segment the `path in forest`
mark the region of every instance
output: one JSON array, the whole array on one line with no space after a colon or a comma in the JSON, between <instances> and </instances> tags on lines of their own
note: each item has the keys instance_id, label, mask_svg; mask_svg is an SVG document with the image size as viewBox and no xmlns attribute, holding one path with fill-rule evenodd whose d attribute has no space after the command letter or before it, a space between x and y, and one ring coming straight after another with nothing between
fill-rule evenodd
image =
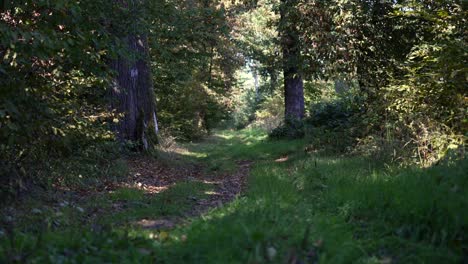
<instances>
[{"instance_id":1,"label":"path in forest","mask_svg":"<svg viewBox=\"0 0 468 264\"><path fill-rule=\"evenodd\" d=\"M458 217L465 217L466 207L464 191L452 188L466 178L467 162L463 166L446 168L441 166L426 170L390 170L366 158L329 155L312 151L307 139L270 141L263 132L252 130L232 131L219 131L201 142L180 144L180 148L158 153L154 156L128 156L129 177L119 182L113 182L98 190L92 190L67 197L63 194L47 204L33 204L20 210L23 214L13 215L22 231L14 235L3 236L0 229L0 262L2 262L2 250L8 254L6 259L20 261L30 258L32 263L59 262L66 258L71 262L182 263L395 263L443 263L461 263L465 255L463 225L456 227ZM429 227L433 237L447 234L447 223L451 224L453 241L442 241L436 246L425 237L412 236ZM444 199L427 199L427 193ZM444 214L433 214L435 208ZM420 212L416 219L413 212Z\"/></svg>"},{"instance_id":2,"label":"path in forest","mask_svg":"<svg viewBox=\"0 0 468 264\"><path fill-rule=\"evenodd\" d=\"M163 216L155 218L144 218L134 223L138 226L150 229L172 229L177 225L186 222L188 219L199 216L211 209L223 206L225 204L230 202L240 195L245 188L250 169L253 162L248 160L239 160L235 162L237 168L233 171L212 173L204 167L202 163L189 166L170 166L156 159L149 157L142 156L128 159L130 177L128 182L122 183L120 187L127 186L144 190L147 195L158 195L179 183L184 182L197 182L214 186L213 191L207 192L208 197L200 199L194 196L186 197L194 201L194 205L188 210L182 213L183 217L171 217Z\"/></svg>"}]
</instances>

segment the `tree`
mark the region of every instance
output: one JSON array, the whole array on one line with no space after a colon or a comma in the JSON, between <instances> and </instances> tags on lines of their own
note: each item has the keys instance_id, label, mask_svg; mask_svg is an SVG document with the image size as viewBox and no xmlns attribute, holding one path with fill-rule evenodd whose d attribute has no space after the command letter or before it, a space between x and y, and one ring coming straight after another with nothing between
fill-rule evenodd
<instances>
[{"instance_id":1,"label":"tree","mask_svg":"<svg viewBox=\"0 0 468 264\"><path fill-rule=\"evenodd\" d=\"M111 89L112 101L112 106L122 117L115 126L118 138L121 140L129 140L141 143L143 149L149 149L148 132L154 131L156 135L158 130L155 101L154 90L149 62L149 52L147 36L141 18L136 16L141 11L142 5L145 1L141 2L134 0L130 0L124 4L120 3L115 4L119 6L123 6L127 9L130 29L124 29L120 38L127 51L111 62L111 68L117 73Z\"/></svg>"},{"instance_id":2,"label":"tree","mask_svg":"<svg viewBox=\"0 0 468 264\"><path fill-rule=\"evenodd\" d=\"M157 1L152 2L150 43L151 47L151 64L158 107L158 116L161 127L179 140L192 140L202 137L224 120L228 119L232 106L230 95L235 84L235 72L243 63L241 53L230 39L232 11L214 2L185 0L181 1L170 0L165 2Z\"/></svg>"},{"instance_id":3,"label":"tree","mask_svg":"<svg viewBox=\"0 0 468 264\"><path fill-rule=\"evenodd\" d=\"M293 120L302 120L304 116L304 100L303 81L299 65L301 60L300 57L301 48L299 36L299 33L296 26L296 21L298 21L296 6L298 2L297 0L281 0L280 13L280 26L281 42L283 57L284 90L285 104L285 117L286 121Z\"/></svg>"}]
</instances>

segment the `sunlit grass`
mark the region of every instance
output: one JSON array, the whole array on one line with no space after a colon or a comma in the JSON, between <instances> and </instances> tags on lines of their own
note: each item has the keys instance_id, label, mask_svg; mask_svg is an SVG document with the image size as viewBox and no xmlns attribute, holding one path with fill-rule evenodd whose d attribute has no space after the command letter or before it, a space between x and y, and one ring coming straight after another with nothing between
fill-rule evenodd
<instances>
[{"instance_id":1,"label":"sunlit grass","mask_svg":"<svg viewBox=\"0 0 468 264\"><path fill-rule=\"evenodd\" d=\"M206 158L208 157L208 155L207 153L199 152L194 152L186 150L178 152L177 151L175 152L184 156L187 156L199 159Z\"/></svg>"},{"instance_id":2,"label":"sunlit grass","mask_svg":"<svg viewBox=\"0 0 468 264\"><path fill-rule=\"evenodd\" d=\"M114 210L107 219L101 219L104 223L115 224L129 222L144 219L157 219L163 217L170 217L175 216L179 217L189 213L198 200L206 198L214 194L214 187L212 184L196 181L187 181L178 183L164 191L157 194L145 194L143 190L132 188L122 188L110 194L110 200L114 202Z\"/></svg>"},{"instance_id":3,"label":"sunlit grass","mask_svg":"<svg viewBox=\"0 0 468 264\"><path fill-rule=\"evenodd\" d=\"M95 233L92 225L46 229L41 239L47 243L39 242L36 233L20 232L17 236L15 251L28 253L38 262L51 258L57 260L65 256L81 262L92 261L124 261L136 263L156 261L160 263L286 263L292 258L308 263L316 261L322 263L458 263L466 247L466 231L468 220L467 161L451 166L439 166L431 169L387 168L367 158L327 156L317 153L311 154L304 151L306 140L284 141L269 141L259 130L221 131L203 142L183 145L189 152L206 154L187 156L187 160L207 166L207 173L218 171L225 173L237 168L236 161L247 160L254 161L245 193L232 202L194 218L172 231L146 230L130 224L143 218L179 217L192 208L195 200L215 194L211 182L182 182L161 193L150 196L139 190L125 188L91 201L87 211L98 206L106 210L102 224L109 227ZM14 250L0 234L0 254ZM113 204L122 206L116 209Z\"/></svg>"}]
</instances>

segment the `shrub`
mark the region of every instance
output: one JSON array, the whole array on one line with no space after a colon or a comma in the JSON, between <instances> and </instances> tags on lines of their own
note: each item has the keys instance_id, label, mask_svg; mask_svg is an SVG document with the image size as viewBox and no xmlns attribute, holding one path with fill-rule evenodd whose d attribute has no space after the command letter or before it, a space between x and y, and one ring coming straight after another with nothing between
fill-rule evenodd
<instances>
[{"instance_id":1,"label":"shrub","mask_svg":"<svg viewBox=\"0 0 468 264\"><path fill-rule=\"evenodd\" d=\"M289 119L285 121L285 123L274 129L269 133L269 138L272 139L296 139L304 137L305 134L304 125L303 121L293 119Z\"/></svg>"},{"instance_id":2,"label":"shrub","mask_svg":"<svg viewBox=\"0 0 468 264\"><path fill-rule=\"evenodd\" d=\"M365 130L362 118L362 98L352 94L346 94L342 96L328 101L323 101L310 105L309 117L305 119L306 129L306 133L311 143L311 148L316 149L327 150L340 153L350 152L356 142L356 138L362 134Z\"/></svg>"},{"instance_id":3,"label":"shrub","mask_svg":"<svg viewBox=\"0 0 468 264\"><path fill-rule=\"evenodd\" d=\"M251 126L257 128L261 129L268 132L268 133L272 132L275 128L280 127L284 120L284 99L281 93L278 93L273 95L266 98L261 104L259 108L255 113L255 120Z\"/></svg>"}]
</instances>

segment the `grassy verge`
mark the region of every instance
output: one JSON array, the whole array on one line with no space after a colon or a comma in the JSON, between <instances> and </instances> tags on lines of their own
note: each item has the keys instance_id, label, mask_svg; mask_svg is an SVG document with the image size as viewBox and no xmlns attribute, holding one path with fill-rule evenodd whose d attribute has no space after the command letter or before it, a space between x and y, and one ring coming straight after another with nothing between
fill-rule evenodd
<instances>
[{"instance_id":1,"label":"grassy verge","mask_svg":"<svg viewBox=\"0 0 468 264\"><path fill-rule=\"evenodd\" d=\"M265 135L257 131L248 130L239 132L220 132L206 142L188 145L184 159L202 164L209 168L207 172L233 170L238 159L255 161L245 195L222 207L213 210L173 230L146 230L125 224L142 218L178 215L192 206L189 196L202 197L210 187L200 184L183 183L151 198L133 189L122 189L110 195L87 200L83 205L70 203L54 213L65 224L55 225L53 219L46 225L41 211L36 213L37 228L2 228L0 235L0 260L27 262L96 262L221 263L338 263L460 263L467 254L468 202L468 161L426 169L398 169L386 168L364 158L349 158L329 156L304 152L305 140L267 142ZM96 221L84 221L84 216L97 208L102 208L100 225L96 228ZM125 209L114 213L111 205L118 201L125 205Z\"/></svg>"}]
</instances>

